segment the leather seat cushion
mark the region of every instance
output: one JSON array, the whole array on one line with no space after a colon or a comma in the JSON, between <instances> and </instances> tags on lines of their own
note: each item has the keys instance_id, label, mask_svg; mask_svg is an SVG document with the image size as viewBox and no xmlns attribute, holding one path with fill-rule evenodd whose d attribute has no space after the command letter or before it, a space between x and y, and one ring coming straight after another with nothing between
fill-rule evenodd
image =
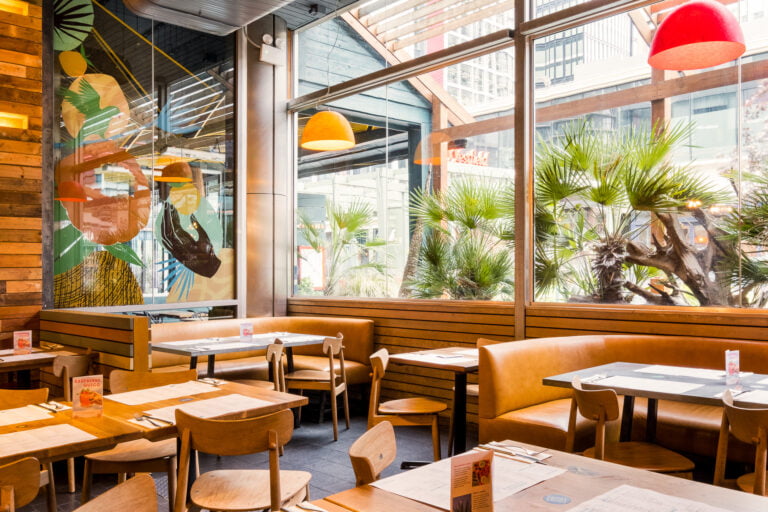
<instances>
[{"instance_id":1,"label":"leather seat cushion","mask_svg":"<svg viewBox=\"0 0 768 512\"><path fill-rule=\"evenodd\" d=\"M268 380L269 370L269 366L263 355L252 357L244 357L235 359L219 360L217 356L215 364L215 377L228 380L257 379L255 380ZM198 375L204 375L208 372L206 365L198 363Z\"/></svg>"},{"instance_id":2,"label":"leather seat cushion","mask_svg":"<svg viewBox=\"0 0 768 512\"><path fill-rule=\"evenodd\" d=\"M447 409L447 405L440 401L420 397L397 399L384 402L379 405L379 414L403 415L412 414L435 414L443 411Z\"/></svg>"},{"instance_id":3,"label":"leather seat cushion","mask_svg":"<svg viewBox=\"0 0 768 512\"><path fill-rule=\"evenodd\" d=\"M565 450L571 402L571 398L567 398L543 403L508 412L493 419L479 418L480 442L511 440L528 443L544 447L561 450ZM575 451L581 451L594 445L594 423L578 416L576 426Z\"/></svg>"},{"instance_id":4,"label":"leather seat cushion","mask_svg":"<svg viewBox=\"0 0 768 512\"><path fill-rule=\"evenodd\" d=\"M354 361L345 358L345 368L348 384L363 384L370 383L371 375L371 370L370 366ZM294 355L294 370L312 370L328 372L329 368L327 356ZM340 373L340 368L336 368L337 373Z\"/></svg>"}]
</instances>

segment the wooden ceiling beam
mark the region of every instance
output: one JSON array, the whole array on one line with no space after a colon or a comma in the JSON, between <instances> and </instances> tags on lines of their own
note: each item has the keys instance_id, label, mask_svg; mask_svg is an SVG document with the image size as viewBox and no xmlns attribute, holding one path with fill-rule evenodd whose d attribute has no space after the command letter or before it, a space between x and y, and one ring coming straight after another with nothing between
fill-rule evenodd
<instances>
[{"instance_id":1,"label":"wooden ceiling beam","mask_svg":"<svg viewBox=\"0 0 768 512\"><path fill-rule=\"evenodd\" d=\"M362 6L358 9L357 15L361 21L365 20L368 16L377 11L383 8L386 10L395 9L397 8L391 5L393 2L390 0L376 0L372 2Z\"/></svg>"},{"instance_id":2,"label":"wooden ceiling beam","mask_svg":"<svg viewBox=\"0 0 768 512\"><path fill-rule=\"evenodd\" d=\"M424 4L424 0L405 0L407 1L394 5L388 6L361 19L362 23L370 27L374 27L383 22L387 22L393 18L397 18L408 13L411 9ZM448 0L452 2L456 0Z\"/></svg>"},{"instance_id":3,"label":"wooden ceiling beam","mask_svg":"<svg viewBox=\"0 0 768 512\"><path fill-rule=\"evenodd\" d=\"M391 41L399 38L405 35L414 34L440 23L458 18L489 4L488 0L472 0L468 2L454 5L432 16L422 17L418 19L412 19L407 23L403 23L392 26L386 31L382 29L378 31L380 38L385 41ZM413 11L414 15L421 11Z\"/></svg>"},{"instance_id":4,"label":"wooden ceiling beam","mask_svg":"<svg viewBox=\"0 0 768 512\"><path fill-rule=\"evenodd\" d=\"M417 8L407 12L399 13L403 15L396 17L392 17L381 23L376 26L374 32L377 34L382 34L388 31L399 28L406 30L414 23L425 19L439 11L448 12L457 12L454 10L468 3L463 0L438 0L421 8ZM424 5L423 0L420 0L417 5ZM412 27L410 32L416 31Z\"/></svg>"},{"instance_id":5,"label":"wooden ceiling beam","mask_svg":"<svg viewBox=\"0 0 768 512\"><path fill-rule=\"evenodd\" d=\"M452 21L448 23L441 23L434 27L407 38L393 42L387 40L387 45L396 51L439 35L489 17L510 10L514 8L514 0L502 0L501 2L478 11L472 14Z\"/></svg>"}]
</instances>

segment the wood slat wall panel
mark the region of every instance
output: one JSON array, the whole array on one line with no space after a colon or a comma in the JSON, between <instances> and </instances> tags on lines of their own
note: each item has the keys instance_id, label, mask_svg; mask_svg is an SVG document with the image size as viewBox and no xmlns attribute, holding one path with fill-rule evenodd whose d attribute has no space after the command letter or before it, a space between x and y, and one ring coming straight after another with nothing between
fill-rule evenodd
<instances>
[{"instance_id":1,"label":"wood slat wall panel","mask_svg":"<svg viewBox=\"0 0 768 512\"><path fill-rule=\"evenodd\" d=\"M331 298L289 298L288 315L335 316L373 319L374 325L375 349L385 348L391 353L397 353L451 346L475 347L477 338L484 337L503 341L514 339L514 305L510 303L455 301L349 299ZM438 399L450 403L452 395L453 372L403 365L391 364L384 379L382 397L387 400L419 395ZM477 403L473 398L468 404L468 420L476 425ZM477 382L476 376L469 376L469 382ZM447 411L444 416L447 422Z\"/></svg>"},{"instance_id":2,"label":"wood slat wall panel","mask_svg":"<svg viewBox=\"0 0 768 512\"><path fill-rule=\"evenodd\" d=\"M42 185L41 137L42 111L41 101L42 83L42 54L41 7L31 5L29 17L0 11L0 111L30 115L29 130L0 128L0 349L12 346L13 331L33 329L37 341L39 325L38 315L42 304L42 243L41 239L42 215L41 201Z\"/></svg>"}]
</instances>

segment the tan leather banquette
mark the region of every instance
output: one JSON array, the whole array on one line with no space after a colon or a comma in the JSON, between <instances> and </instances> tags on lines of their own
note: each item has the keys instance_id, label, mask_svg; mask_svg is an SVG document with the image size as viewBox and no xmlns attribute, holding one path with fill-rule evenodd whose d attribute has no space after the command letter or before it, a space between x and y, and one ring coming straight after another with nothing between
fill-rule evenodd
<instances>
[{"instance_id":1,"label":"tan leather banquette","mask_svg":"<svg viewBox=\"0 0 768 512\"><path fill-rule=\"evenodd\" d=\"M284 317L263 317L187 322L163 323L151 325L150 342L159 342L239 335L241 322L252 322L255 333L278 332L287 332L333 336L340 332L344 335L344 350L347 379L350 384L370 383L370 366L369 357L373 352L373 321L364 319L321 317L288 316ZM267 366L263 350L248 352L216 355L215 370L216 376L227 379L257 378L267 379ZM294 348L294 361L296 369L328 370L328 360L322 353L322 344ZM188 357L153 351L151 357L153 371L166 371L188 367ZM207 357L201 357L198 366L199 373L205 372Z\"/></svg>"},{"instance_id":2,"label":"tan leather banquette","mask_svg":"<svg viewBox=\"0 0 768 512\"><path fill-rule=\"evenodd\" d=\"M768 343L704 338L642 335L589 335L566 337L532 339L480 347L479 372L480 393L479 402L479 442L512 439L561 450L566 448L571 393L569 389L542 385L542 378L617 361L720 369L724 368L724 350L740 349L741 370L768 374ZM673 450L709 456L715 456L722 411L722 407L661 400L658 407L657 442ZM578 452L594 444L594 429L582 418L577 422L574 448ZM640 439L644 436L646 408L645 399L636 399L633 438ZM732 441L729 447L729 458L746 462L754 461L754 450Z\"/></svg>"}]
</instances>

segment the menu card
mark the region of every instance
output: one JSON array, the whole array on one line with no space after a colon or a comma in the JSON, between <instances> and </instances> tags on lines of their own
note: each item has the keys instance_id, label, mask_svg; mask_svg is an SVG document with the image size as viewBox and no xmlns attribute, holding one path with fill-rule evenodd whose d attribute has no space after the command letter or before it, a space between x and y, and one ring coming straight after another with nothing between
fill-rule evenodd
<instances>
[{"instance_id":1,"label":"menu card","mask_svg":"<svg viewBox=\"0 0 768 512\"><path fill-rule=\"evenodd\" d=\"M734 385L739 383L739 350L725 350L725 357L726 379L726 385Z\"/></svg>"},{"instance_id":2,"label":"menu card","mask_svg":"<svg viewBox=\"0 0 768 512\"><path fill-rule=\"evenodd\" d=\"M13 336L14 348L14 355L24 355L31 354L32 350L32 330L27 330L25 331L15 331Z\"/></svg>"},{"instance_id":3,"label":"menu card","mask_svg":"<svg viewBox=\"0 0 768 512\"><path fill-rule=\"evenodd\" d=\"M628 485L621 485L580 504L568 510L568 512L613 512L620 510L639 512L726 512L721 508L712 506L707 504Z\"/></svg>"},{"instance_id":4,"label":"menu card","mask_svg":"<svg viewBox=\"0 0 768 512\"><path fill-rule=\"evenodd\" d=\"M240 336L243 341L251 342L253 338L253 322L245 322L240 324Z\"/></svg>"},{"instance_id":5,"label":"menu card","mask_svg":"<svg viewBox=\"0 0 768 512\"><path fill-rule=\"evenodd\" d=\"M485 451L472 451L451 458L451 512L493 512L492 478L493 450Z\"/></svg>"},{"instance_id":6,"label":"menu card","mask_svg":"<svg viewBox=\"0 0 768 512\"><path fill-rule=\"evenodd\" d=\"M86 375L88 376L74 377L72 380L72 385L73 417L98 417L102 415L103 409L103 375Z\"/></svg>"}]
</instances>

